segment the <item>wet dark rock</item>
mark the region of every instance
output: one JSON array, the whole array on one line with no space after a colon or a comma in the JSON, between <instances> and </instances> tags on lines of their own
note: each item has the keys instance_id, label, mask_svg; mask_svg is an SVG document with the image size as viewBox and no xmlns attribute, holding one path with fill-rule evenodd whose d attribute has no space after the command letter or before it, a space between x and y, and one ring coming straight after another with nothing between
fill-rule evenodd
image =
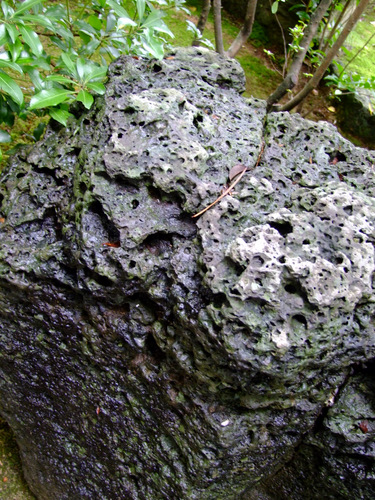
<instances>
[{"instance_id":1,"label":"wet dark rock","mask_svg":"<svg viewBox=\"0 0 375 500\"><path fill-rule=\"evenodd\" d=\"M375 95L374 91L367 91L363 89L358 93L344 93L340 96L340 100L336 102L338 124L341 130L352 137L353 139L365 144L367 148L375 149L375 115L373 110L375 106Z\"/></svg>"},{"instance_id":2,"label":"wet dark rock","mask_svg":"<svg viewBox=\"0 0 375 500\"><path fill-rule=\"evenodd\" d=\"M39 499L173 499L272 498L271 478L276 478L288 498L302 498L287 487L304 474L304 492L317 492L310 486L317 476L330 482L330 493L349 498L372 488L374 473L374 392L368 388L371 361L375 356L374 323L375 155L348 142L328 123L314 123L289 114L265 115L265 102L240 97L245 81L239 65L203 49L183 49L158 62L122 58L112 65L106 94L90 112L75 108L76 119L65 129L51 125L43 141L14 157L1 180L0 317L0 412L16 434L28 482ZM196 220L190 217L220 195L232 167L240 162L250 168L233 193ZM350 469L362 471L359 479Z\"/></svg>"}]
</instances>

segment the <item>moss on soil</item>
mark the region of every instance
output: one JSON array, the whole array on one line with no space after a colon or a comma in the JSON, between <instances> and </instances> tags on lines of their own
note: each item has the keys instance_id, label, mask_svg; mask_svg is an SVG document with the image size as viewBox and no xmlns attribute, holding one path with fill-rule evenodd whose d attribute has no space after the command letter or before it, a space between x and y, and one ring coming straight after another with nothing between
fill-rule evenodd
<instances>
[{"instance_id":1,"label":"moss on soil","mask_svg":"<svg viewBox=\"0 0 375 500\"><path fill-rule=\"evenodd\" d=\"M35 496L30 491L23 477L21 466L21 462L16 441L11 430L4 420L0 419L0 500L35 500Z\"/></svg>"}]
</instances>

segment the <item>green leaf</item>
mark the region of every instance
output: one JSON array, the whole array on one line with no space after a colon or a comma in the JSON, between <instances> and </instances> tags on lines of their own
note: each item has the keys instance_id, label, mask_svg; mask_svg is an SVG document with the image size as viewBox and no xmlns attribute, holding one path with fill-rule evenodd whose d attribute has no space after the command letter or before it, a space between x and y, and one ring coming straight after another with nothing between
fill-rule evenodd
<instances>
[{"instance_id":1,"label":"green leaf","mask_svg":"<svg viewBox=\"0 0 375 500\"><path fill-rule=\"evenodd\" d=\"M110 12L107 17L106 22L106 33L108 33L112 31L115 28L116 24L116 16L111 12Z\"/></svg>"},{"instance_id":2,"label":"green leaf","mask_svg":"<svg viewBox=\"0 0 375 500\"><path fill-rule=\"evenodd\" d=\"M145 39L143 42L143 48L150 54L157 59L162 59L164 55L164 49L162 43L157 41L151 37L149 37L147 41Z\"/></svg>"},{"instance_id":3,"label":"green leaf","mask_svg":"<svg viewBox=\"0 0 375 500\"><path fill-rule=\"evenodd\" d=\"M0 58L0 67L4 67L18 72L22 74L23 72L22 67L17 64L13 62L5 60Z\"/></svg>"},{"instance_id":4,"label":"green leaf","mask_svg":"<svg viewBox=\"0 0 375 500\"><path fill-rule=\"evenodd\" d=\"M41 138L46 127L46 123L40 122L37 126L33 131L33 136L36 142L37 141Z\"/></svg>"},{"instance_id":5,"label":"green leaf","mask_svg":"<svg viewBox=\"0 0 375 500\"><path fill-rule=\"evenodd\" d=\"M272 14L276 14L276 13L278 9L278 1L276 0L272 5L271 10Z\"/></svg>"},{"instance_id":6,"label":"green leaf","mask_svg":"<svg viewBox=\"0 0 375 500\"><path fill-rule=\"evenodd\" d=\"M154 28L159 25L160 25L160 22L161 18L165 15L162 11L158 10L153 10L150 14L142 24L141 26L143 29L148 28Z\"/></svg>"},{"instance_id":7,"label":"green leaf","mask_svg":"<svg viewBox=\"0 0 375 500\"><path fill-rule=\"evenodd\" d=\"M28 21L35 24L38 24L52 31L54 31L54 23L47 17L43 17L40 15L35 15L30 14L26 15L23 15L22 18L23 21Z\"/></svg>"},{"instance_id":8,"label":"green leaf","mask_svg":"<svg viewBox=\"0 0 375 500\"><path fill-rule=\"evenodd\" d=\"M12 44L8 44L9 46L9 50L13 61L16 62L19 57L23 49L23 45L19 39L17 38L15 42Z\"/></svg>"},{"instance_id":9,"label":"green leaf","mask_svg":"<svg viewBox=\"0 0 375 500\"><path fill-rule=\"evenodd\" d=\"M160 24L158 26L154 26L153 29L158 32L161 32L167 34L173 38L174 38L174 34L170 31L168 27L164 22L160 20Z\"/></svg>"},{"instance_id":10,"label":"green leaf","mask_svg":"<svg viewBox=\"0 0 375 500\"><path fill-rule=\"evenodd\" d=\"M7 143L11 142L11 137L9 133L5 131L1 130L0 131L0 143Z\"/></svg>"},{"instance_id":11,"label":"green leaf","mask_svg":"<svg viewBox=\"0 0 375 500\"><path fill-rule=\"evenodd\" d=\"M107 4L120 18L129 19L133 26L136 26L136 23L132 21L126 10L121 6L114 0L107 0Z\"/></svg>"},{"instance_id":12,"label":"green leaf","mask_svg":"<svg viewBox=\"0 0 375 500\"><path fill-rule=\"evenodd\" d=\"M59 38L55 36L52 36L48 39L52 42L63 52L66 52L68 49L68 45L63 41Z\"/></svg>"},{"instance_id":13,"label":"green leaf","mask_svg":"<svg viewBox=\"0 0 375 500\"><path fill-rule=\"evenodd\" d=\"M4 18L7 19L11 18L12 17L14 13L14 9L5 1L2 1L1 4L2 9L4 14Z\"/></svg>"},{"instance_id":14,"label":"green leaf","mask_svg":"<svg viewBox=\"0 0 375 500\"><path fill-rule=\"evenodd\" d=\"M6 42L6 25L4 24L0 24L0 46L5 44Z\"/></svg>"},{"instance_id":15,"label":"green leaf","mask_svg":"<svg viewBox=\"0 0 375 500\"><path fill-rule=\"evenodd\" d=\"M76 68L78 76L80 81L84 81L84 77L86 72L86 66L85 62L82 58L78 58L76 64Z\"/></svg>"},{"instance_id":16,"label":"green leaf","mask_svg":"<svg viewBox=\"0 0 375 500\"><path fill-rule=\"evenodd\" d=\"M101 43L101 41L96 39L93 39L87 43L80 51L81 54L84 54L90 56L92 55Z\"/></svg>"},{"instance_id":17,"label":"green leaf","mask_svg":"<svg viewBox=\"0 0 375 500\"><path fill-rule=\"evenodd\" d=\"M23 102L23 94L20 88L10 76L1 71L0 72L0 89L10 96L18 105L22 106Z\"/></svg>"},{"instance_id":18,"label":"green leaf","mask_svg":"<svg viewBox=\"0 0 375 500\"><path fill-rule=\"evenodd\" d=\"M27 10L31 9L31 8L40 3L41 3L41 0L26 0L26 1L22 3L20 7L15 11L14 16L18 16Z\"/></svg>"},{"instance_id":19,"label":"green leaf","mask_svg":"<svg viewBox=\"0 0 375 500\"><path fill-rule=\"evenodd\" d=\"M51 106L55 106L63 102L68 100L68 97L74 92L68 90L56 88L43 90L31 98L29 108L30 110L43 108Z\"/></svg>"},{"instance_id":20,"label":"green leaf","mask_svg":"<svg viewBox=\"0 0 375 500\"><path fill-rule=\"evenodd\" d=\"M49 110L49 112L50 116L55 120L65 126L67 125L67 121L69 117L73 115L67 111L59 108L53 108Z\"/></svg>"},{"instance_id":21,"label":"green leaf","mask_svg":"<svg viewBox=\"0 0 375 500\"><path fill-rule=\"evenodd\" d=\"M19 33L19 32L14 25L10 24L7 24L6 27L7 32L13 44L18 39Z\"/></svg>"},{"instance_id":22,"label":"green leaf","mask_svg":"<svg viewBox=\"0 0 375 500\"><path fill-rule=\"evenodd\" d=\"M70 79L62 75L56 74L52 74L54 75L48 75L46 78L47 82L48 81L56 82L62 84L71 85L75 83Z\"/></svg>"},{"instance_id":23,"label":"green leaf","mask_svg":"<svg viewBox=\"0 0 375 500\"><path fill-rule=\"evenodd\" d=\"M86 85L88 89L93 91L100 95L103 95L105 92L105 87L102 83L98 82L90 82Z\"/></svg>"},{"instance_id":24,"label":"green leaf","mask_svg":"<svg viewBox=\"0 0 375 500\"><path fill-rule=\"evenodd\" d=\"M40 72L37 69L30 66L26 66L25 68L24 66L25 71L29 76L36 90L39 91L43 90L44 86L45 86L43 81L40 76Z\"/></svg>"},{"instance_id":25,"label":"green leaf","mask_svg":"<svg viewBox=\"0 0 375 500\"><path fill-rule=\"evenodd\" d=\"M64 53L62 53L61 56L63 62L65 66L69 71L70 73L76 77L77 76L76 72L76 68L74 63L70 56L68 54Z\"/></svg>"},{"instance_id":26,"label":"green leaf","mask_svg":"<svg viewBox=\"0 0 375 500\"><path fill-rule=\"evenodd\" d=\"M98 66L91 64L92 65L87 65L86 70L86 74L90 81L97 79L103 80L106 77L108 68L107 66Z\"/></svg>"},{"instance_id":27,"label":"green leaf","mask_svg":"<svg viewBox=\"0 0 375 500\"><path fill-rule=\"evenodd\" d=\"M92 95L86 91L85 90L81 90L78 94L76 98L76 100L82 102L87 109L90 109L94 101L94 99Z\"/></svg>"},{"instance_id":28,"label":"green leaf","mask_svg":"<svg viewBox=\"0 0 375 500\"><path fill-rule=\"evenodd\" d=\"M97 31L101 31L100 30L102 27L102 22L103 22L99 17L94 15L90 15L87 20L90 25Z\"/></svg>"},{"instance_id":29,"label":"green leaf","mask_svg":"<svg viewBox=\"0 0 375 500\"><path fill-rule=\"evenodd\" d=\"M137 12L139 20L141 21L144 15L145 9L145 4L146 6L145 0L136 0Z\"/></svg>"},{"instance_id":30,"label":"green leaf","mask_svg":"<svg viewBox=\"0 0 375 500\"><path fill-rule=\"evenodd\" d=\"M22 35L24 41L30 48L33 54L38 57L42 55L44 49L42 44L39 39L38 35L30 28L25 26L19 26L19 29Z\"/></svg>"},{"instance_id":31,"label":"green leaf","mask_svg":"<svg viewBox=\"0 0 375 500\"><path fill-rule=\"evenodd\" d=\"M137 26L137 24L128 17L120 17L117 22L117 29L121 30L122 29L126 26Z\"/></svg>"}]
</instances>

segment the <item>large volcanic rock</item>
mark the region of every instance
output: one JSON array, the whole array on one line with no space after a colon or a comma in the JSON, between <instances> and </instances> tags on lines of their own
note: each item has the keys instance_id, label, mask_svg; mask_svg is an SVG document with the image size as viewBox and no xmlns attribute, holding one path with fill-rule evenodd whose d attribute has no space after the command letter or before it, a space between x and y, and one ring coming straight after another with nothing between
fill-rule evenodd
<instances>
[{"instance_id":1,"label":"large volcanic rock","mask_svg":"<svg viewBox=\"0 0 375 500\"><path fill-rule=\"evenodd\" d=\"M238 64L203 49L177 50L162 62L121 58L112 65L106 94L89 113L76 108L75 117L66 129L51 125L43 141L14 158L1 179L0 318L0 413L12 427L19 444L27 480L39 499L203 499L273 498L271 477L277 479L279 494L300 499L300 467L310 467L303 484L305 498L312 498L318 475L329 482L333 498L346 477L345 499L369 488L374 476L374 392L366 386L375 355L374 252L375 230L375 154L352 146L327 123L313 123L288 114L265 115L265 102L240 97L245 78ZM240 162L250 168L232 193L197 219L190 217L218 197L232 167Z\"/></svg>"}]
</instances>

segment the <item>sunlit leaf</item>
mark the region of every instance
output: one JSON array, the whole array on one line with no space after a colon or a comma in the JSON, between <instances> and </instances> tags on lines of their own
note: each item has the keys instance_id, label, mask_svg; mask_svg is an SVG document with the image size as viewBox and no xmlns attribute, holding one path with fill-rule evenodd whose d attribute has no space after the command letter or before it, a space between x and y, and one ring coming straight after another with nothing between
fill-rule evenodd
<instances>
[{"instance_id":1,"label":"sunlit leaf","mask_svg":"<svg viewBox=\"0 0 375 500\"><path fill-rule=\"evenodd\" d=\"M20 107L23 103L23 94L20 88L10 76L1 71L0 72L0 89L10 96Z\"/></svg>"},{"instance_id":2,"label":"sunlit leaf","mask_svg":"<svg viewBox=\"0 0 375 500\"><path fill-rule=\"evenodd\" d=\"M47 81L51 81L56 82L62 84L66 84L70 85L75 82L70 79L62 75L56 74L52 74L54 75L48 75L46 78Z\"/></svg>"},{"instance_id":3,"label":"sunlit leaf","mask_svg":"<svg viewBox=\"0 0 375 500\"><path fill-rule=\"evenodd\" d=\"M13 44L15 42L19 36L19 32L15 26L11 24L7 24L6 27L7 32Z\"/></svg>"},{"instance_id":4,"label":"sunlit leaf","mask_svg":"<svg viewBox=\"0 0 375 500\"><path fill-rule=\"evenodd\" d=\"M14 17L18 16L27 10L31 9L31 8L40 3L41 3L41 0L25 0L15 12L14 15Z\"/></svg>"},{"instance_id":5,"label":"sunlit leaf","mask_svg":"<svg viewBox=\"0 0 375 500\"><path fill-rule=\"evenodd\" d=\"M31 28L24 26L19 26L19 29L22 35L24 41L30 48L33 54L38 57L42 55L44 49L42 44L38 36Z\"/></svg>"},{"instance_id":6,"label":"sunlit leaf","mask_svg":"<svg viewBox=\"0 0 375 500\"><path fill-rule=\"evenodd\" d=\"M29 109L38 109L57 105L67 100L68 98L73 92L68 90L56 88L49 89L43 90L31 98L30 103Z\"/></svg>"},{"instance_id":7,"label":"sunlit leaf","mask_svg":"<svg viewBox=\"0 0 375 500\"><path fill-rule=\"evenodd\" d=\"M23 72L22 68L16 63L2 59L1 57L0 59L0 67L7 68L18 72L22 74Z\"/></svg>"},{"instance_id":8,"label":"sunlit leaf","mask_svg":"<svg viewBox=\"0 0 375 500\"><path fill-rule=\"evenodd\" d=\"M49 111L50 116L55 120L65 126L67 125L67 120L73 115L67 111L59 108L51 108Z\"/></svg>"},{"instance_id":9,"label":"sunlit leaf","mask_svg":"<svg viewBox=\"0 0 375 500\"><path fill-rule=\"evenodd\" d=\"M161 24L160 23L161 18L165 16L165 15L162 11L158 10L153 10L142 24L141 27L144 28L154 28Z\"/></svg>"},{"instance_id":10,"label":"sunlit leaf","mask_svg":"<svg viewBox=\"0 0 375 500\"><path fill-rule=\"evenodd\" d=\"M90 82L86 85L87 87L87 88L95 92L100 95L104 94L106 89L105 90L105 86L102 83L98 82Z\"/></svg>"},{"instance_id":11,"label":"sunlit leaf","mask_svg":"<svg viewBox=\"0 0 375 500\"><path fill-rule=\"evenodd\" d=\"M9 133L5 131L1 130L0 131L0 143L7 143L11 142L11 137Z\"/></svg>"},{"instance_id":12,"label":"sunlit leaf","mask_svg":"<svg viewBox=\"0 0 375 500\"><path fill-rule=\"evenodd\" d=\"M276 2L273 2L271 9L272 14L276 14L278 10L278 1L274 1Z\"/></svg>"},{"instance_id":13,"label":"sunlit leaf","mask_svg":"<svg viewBox=\"0 0 375 500\"><path fill-rule=\"evenodd\" d=\"M94 101L94 100L93 96L89 93L87 91L81 90L78 94L76 98L76 100L82 102L84 106L88 109L90 109Z\"/></svg>"},{"instance_id":14,"label":"sunlit leaf","mask_svg":"<svg viewBox=\"0 0 375 500\"><path fill-rule=\"evenodd\" d=\"M113 0L107 0L107 5L111 7L111 8L119 17L120 18L129 19L132 24L130 25L136 26L136 22L132 21L126 10L121 6Z\"/></svg>"},{"instance_id":15,"label":"sunlit leaf","mask_svg":"<svg viewBox=\"0 0 375 500\"><path fill-rule=\"evenodd\" d=\"M76 75L76 67L73 61L69 55L65 53L61 53L61 58L67 68L71 74Z\"/></svg>"},{"instance_id":16,"label":"sunlit leaf","mask_svg":"<svg viewBox=\"0 0 375 500\"><path fill-rule=\"evenodd\" d=\"M90 25L96 30L99 31L102 27L102 22L103 22L99 17L91 14L87 20Z\"/></svg>"},{"instance_id":17,"label":"sunlit leaf","mask_svg":"<svg viewBox=\"0 0 375 500\"><path fill-rule=\"evenodd\" d=\"M136 26L136 23L129 18L127 17L120 17L117 22L117 27L118 29L122 29L126 26Z\"/></svg>"},{"instance_id":18,"label":"sunlit leaf","mask_svg":"<svg viewBox=\"0 0 375 500\"><path fill-rule=\"evenodd\" d=\"M141 21L144 15L146 2L144 1L146 0L136 0L137 11L138 17L140 20Z\"/></svg>"}]
</instances>

